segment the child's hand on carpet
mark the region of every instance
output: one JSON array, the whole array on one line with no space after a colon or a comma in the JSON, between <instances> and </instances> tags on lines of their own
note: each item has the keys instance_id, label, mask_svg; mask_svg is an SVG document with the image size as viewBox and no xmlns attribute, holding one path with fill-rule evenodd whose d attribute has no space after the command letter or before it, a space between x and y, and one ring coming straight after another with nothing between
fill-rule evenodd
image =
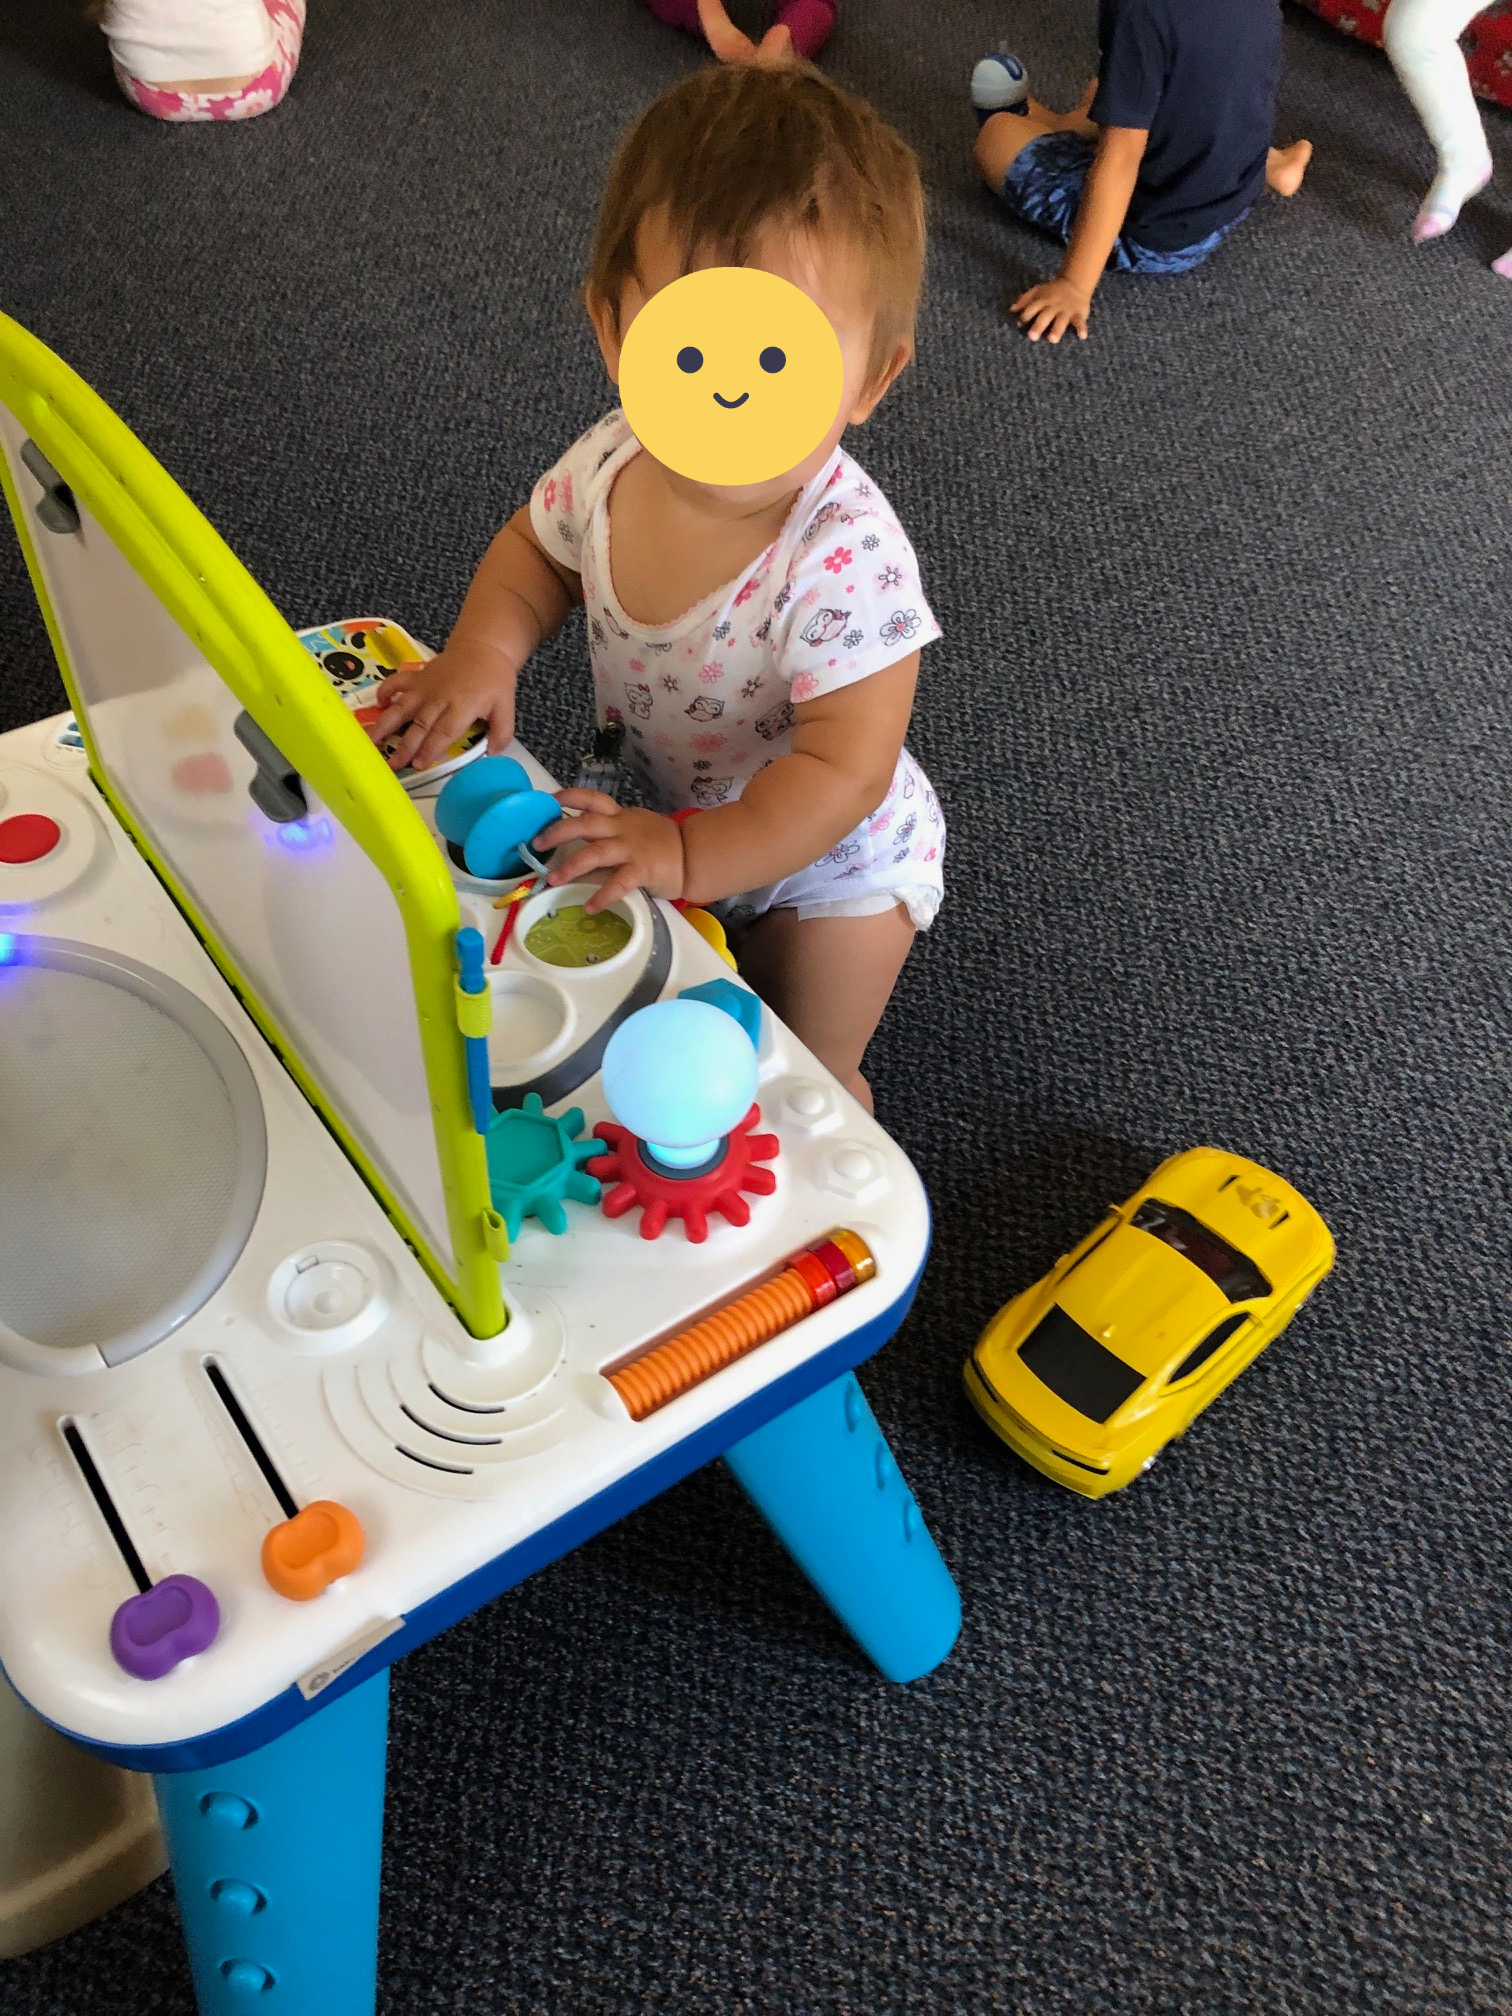
<instances>
[{"instance_id":1,"label":"child's hand on carpet","mask_svg":"<svg viewBox=\"0 0 1512 2016\"><path fill-rule=\"evenodd\" d=\"M1091 296L1063 278L1057 278L1029 288L1013 302L1011 312L1017 317L1032 342L1045 337L1053 344L1058 344L1068 328L1075 328L1078 338L1087 338Z\"/></svg>"},{"instance_id":2,"label":"child's hand on carpet","mask_svg":"<svg viewBox=\"0 0 1512 2016\"><path fill-rule=\"evenodd\" d=\"M637 808L623 808L607 794L585 789L568 789L557 794L564 808L578 812L580 817L559 820L535 837L534 847L543 852L574 842L572 858L552 866L547 876L548 885L559 886L604 869L614 871L583 907L592 914L639 888L651 895L676 901L683 896L686 871L681 828L672 818Z\"/></svg>"},{"instance_id":3,"label":"child's hand on carpet","mask_svg":"<svg viewBox=\"0 0 1512 2016\"><path fill-rule=\"evenodd\" d=\"M370 737L381 745L397 734L398 740L389 757L390 767L423 769L440 760L452 744L462 739L476 721L488 724L487 752L497 755L513 740L516 672L503 656L474 649L447 649L428 661L402 666L380 684L375 698L384 711L367 726Z\"/></svg>"}]
</instances>

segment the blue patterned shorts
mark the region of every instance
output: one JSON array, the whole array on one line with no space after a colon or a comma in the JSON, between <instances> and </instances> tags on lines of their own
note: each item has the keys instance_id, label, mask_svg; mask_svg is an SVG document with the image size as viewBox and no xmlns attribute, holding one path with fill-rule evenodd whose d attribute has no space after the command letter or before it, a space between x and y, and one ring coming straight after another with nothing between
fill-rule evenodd
<instances>
[{"instance_id":1,"label":"blue patterned shorts","mask_svg":"<svg viewBox=\"0 0 1512 2016\"><path fill-rule=\"evenodd\" d=\"M1064 242L1069 239L1095 152L1094 143L1075 133L1050 133L1031 141L1020 151L1007 172L999 195L1008 208L1026 222ZM1200 266L1242 218L1213 231L1192 245L1174 250L1155 250L1120 234L1108 261L1111 269L1149 274L1180 274Z\"/></svg>"}]
</instances>

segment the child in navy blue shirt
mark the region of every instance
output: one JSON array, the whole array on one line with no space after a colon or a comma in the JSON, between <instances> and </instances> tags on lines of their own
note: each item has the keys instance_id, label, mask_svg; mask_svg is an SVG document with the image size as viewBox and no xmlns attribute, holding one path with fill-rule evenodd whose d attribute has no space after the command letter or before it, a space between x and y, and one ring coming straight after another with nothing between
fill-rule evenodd
<instances>
[{"instance_id":1,"label":"child in navy blue shirt","mask_svg":"<svg viewBox=\"0 0 1512 2016\"><path fill-rule=\"evenodd\" d=\"M1055 114L1027 95L1021 66L1011 57L990 56L977 65L971 95L982 125L973 158L984 180L1018 216L1068 243L1060 275L1021 294L1012 308L1032 340L1058 342L1069 327L1085 339L1092 295L1105 268L1160 273L1187 272L1203 261L1250 210L1266 186L1288 197L1299 189L1312 149L1305 140L1281 150L1271 145L1281 65L1281 0L1099 0L1099 74L1073 113Z\"/></svg>"}]
</instances>

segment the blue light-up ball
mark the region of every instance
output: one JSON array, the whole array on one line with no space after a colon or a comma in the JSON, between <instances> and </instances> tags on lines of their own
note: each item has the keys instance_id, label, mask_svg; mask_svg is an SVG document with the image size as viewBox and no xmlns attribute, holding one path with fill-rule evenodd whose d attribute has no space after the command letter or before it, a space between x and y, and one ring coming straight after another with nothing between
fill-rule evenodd
<instances>
[{"instance_id":1,"label":"blue light-up ball","mask_svg":"<svg viewBox=\"0 0 1512 2016\"><path fill-rule=\"evenodd\" d=\"M707 1003L679 999L654 1004L631 1015L611 1037L601 1065L605 1097L616 1120L670 1163L688 1165L707 1158L747 1113L757 1094L758 1064L755 1048L737 1020Z\"/></svg>"}]
</instances>

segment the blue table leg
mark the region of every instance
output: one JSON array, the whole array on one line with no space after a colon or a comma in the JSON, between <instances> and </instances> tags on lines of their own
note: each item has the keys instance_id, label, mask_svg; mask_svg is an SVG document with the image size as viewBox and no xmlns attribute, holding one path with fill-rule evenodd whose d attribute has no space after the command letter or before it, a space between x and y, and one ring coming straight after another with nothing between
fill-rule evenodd
<instances>
[{"instance_id":1,"label":"blue table leg","mask_svg":"<svg viewBox=\"0 0 1512 2016\"><path fill-rule=\"evenodd\" d=\"M378 1913L388 1701L387 1669L263 1748L217 1768L154 1777L201 2016L244 2016L254 2008L271 2016L373 2016L376 1999Z\"/></svg>"},{"instance_id":2,"label":"blue table leg","mask_svg":"<svg viewBox=\"0 0 1512 2016\"><path fill-rule=\"evenodd\" d=\"M725 1457L737 1479L832 1609L887 1678L903 1683L921 1676L943 1661L954 1643L962 1617L959 1595L853 1374L847 1373L728 1450Z\"/></svg>"}]
</instances>

